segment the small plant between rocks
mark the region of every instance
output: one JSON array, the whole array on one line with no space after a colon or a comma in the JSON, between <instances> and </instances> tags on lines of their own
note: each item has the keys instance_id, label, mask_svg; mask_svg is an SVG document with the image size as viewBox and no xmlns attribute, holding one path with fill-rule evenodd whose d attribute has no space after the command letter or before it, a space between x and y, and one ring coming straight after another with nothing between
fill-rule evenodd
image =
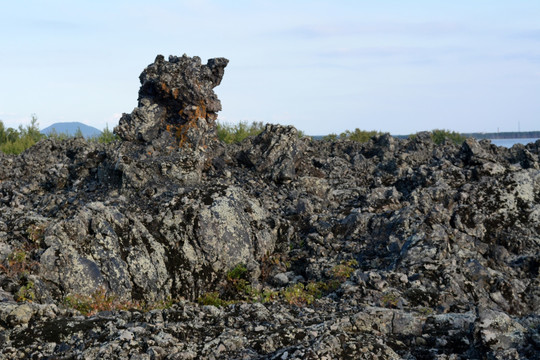
<instances>
[{"instance_id":1,"label":"small plant between rocks","mask_svg":"<svg viewBox=\"0 0 540 360\"><path fill-rule=\"evenodd\" d=\"M342 282L346 281L352 274L355 270L354 266L358 266L358 262L354 259L343 261L338 265L334 266L331 270L330 273L333 278Z\"/></svg>"},{"instance_id":2,"label":"small plant between rocks","mask_svg":"<svg viewBox=\"0 0 540 360\"><path fill-rule=\"evenodd\" d=\"M338 289L341 283L347 280L355 269L351 266L357 265L356 260L352 260L344 261L332 269L331 272L333 278L329 281L308 282L307 284L299 283L292 284L280 290L275 290L267 288L257 289L252 286L247 279L247 268L241 263L226 273L226 279L221 292L215 291L207 293L199 297L196 301L201 305L211 305L220 307L242 302L253 303L264 303L276 301L283 301L291 305L300 306L310 305L324 296Z\"/></svg>"},{"instance_id":3,"label":"small plant between rocks","mask_svg":"<svg viewBox=\"0 0 540 360\"><path fill-rule=\"evenodd\" d=\"M27 276L34 271L38 267L38 263L30 258L29 252L22 248L17 248L8 255L3 264L0 264L0 268L7 276L16 280L19 280Z\"/></svg>"},{"instance_id":4,"label":"small plant between rocks","mask_svg":"<svg viewBox=\"0 0 540 360\"><path fill-rule=\"evenodd\" d=\"M113 294L109 294L104 287L100 287L90 295L83 295L77 294L73 295L69 295L64 298L64 306L75 309L85 316L91 316L103 311L132 310L137 310L145 312L156 309L166 309L171 307L174 303L173 299L163 300L149 303L141 301L136 301L124 300Z\"/></svg>"},{"instance_id":5,"label":"small plant between rocks","mask_svg":"<svg viewBox=\"0 0 540 360\"><path fill-rule=\"evenodd\" d=\"M35 285L33 281L28 280L25 285L21 286L15 295L15 300L18 302L32 302L34 301L36 296L35 293L34 289Z\"/></svg>"}]
</instances>

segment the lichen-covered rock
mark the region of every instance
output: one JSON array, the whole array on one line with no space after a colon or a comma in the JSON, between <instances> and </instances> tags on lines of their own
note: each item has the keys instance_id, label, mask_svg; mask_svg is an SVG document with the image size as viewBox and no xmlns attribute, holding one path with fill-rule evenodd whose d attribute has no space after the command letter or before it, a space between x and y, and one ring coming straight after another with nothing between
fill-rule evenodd
<instances>
[{"instance_id":1,"label":"lichen-covered rock","mask_svg":"<svg viewBox=\"0 0 540 360\"><path fill-rule=\"evenodd\" d=\"M286 127L268 124L262 133L243 145L244 150L239 153L238 158L239 162L246 166L254 168L257 171L268 176L273 180L280 183L289 182L296 177L296 168L298 167L304 148L304 143L299 137L297 130L293 126Z\"/></svg>"},{"instance_id":2,"label":"lichen-covered rock","mask_svg":"<svg viewBox=\"0 0 540 360\"><path fill-rule=\"evenodd\" d=\"M216 59L203 66L197 58L159 58L142 73L138 108L123 117L117 131L123 141L102 145L80 139L42 141L19 156L0 155L0 358L267 359L539 359L540 349L540 142L506 149L470 138L461 145L433 143L429 133L419 133L415 138L402 140L386 135L376 136L364 144L347 141L318 141L299 137L295 128L268 124L260 135L232 145L219 144L213 133L215 114L221 107L211 88L220 83L227 60ZM71 307L81 299L91 299L90 308L114 299L116 307L87 317Z\"/></svg>"}]
</instances>

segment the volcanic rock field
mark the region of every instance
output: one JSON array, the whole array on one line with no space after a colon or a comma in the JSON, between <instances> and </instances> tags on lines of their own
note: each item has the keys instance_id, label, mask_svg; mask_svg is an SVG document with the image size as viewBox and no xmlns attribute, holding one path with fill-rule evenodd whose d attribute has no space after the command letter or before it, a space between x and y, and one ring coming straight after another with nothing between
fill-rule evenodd
<instances>
[{"instance_id":1,"label":"volcanic rock field","mask_svg":"<svg viewBox=\"0 0 540 360\"><path fill-rule=\"evenodd\" d=\"M0 154L0 359L513 359L540 359L540 142L506 148L470 138L458 146L449 141L437 146L427 132L402 140L383 134L363 143L342 140L325 141L302 137L294 127L268 124L260 135L236 144L224 144L216 137L216 119L222 105L213 90L222 80L228 60L216 57L203 65L199 57L160 56L142 72L137 108L122 117L115 131L120 140L105 145L80 139L43 140L19 156Z\"/></svg>"}]
</instances>

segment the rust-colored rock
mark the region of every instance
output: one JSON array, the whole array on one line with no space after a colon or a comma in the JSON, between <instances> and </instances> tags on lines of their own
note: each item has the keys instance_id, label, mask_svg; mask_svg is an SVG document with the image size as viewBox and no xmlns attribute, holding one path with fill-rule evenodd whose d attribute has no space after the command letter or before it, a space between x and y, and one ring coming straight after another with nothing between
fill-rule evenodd
<instances>
[{"instance_id":1,"label":"rust-colored rock","mask_svg":"<svg viewBox=\"0 0 540 360\"><path fill-rule=\"evenodd\" d=\"M185 55L181 57L171 56L167 62L162 55L158 55L153 63L146 68L140 76L141 86L139 92L138 107L130 114L124 114L114 132L125 141L152 142L159 139L169 145L172 141L181 146L188 145L193 148L206 145L215 138L215 121L217 117L217 112L221 110L221 103L212 89L221 83L228 60L224 58L209 59L206 65L202 65L199 57L189 57Z\"/></svg>"}]
</instances>

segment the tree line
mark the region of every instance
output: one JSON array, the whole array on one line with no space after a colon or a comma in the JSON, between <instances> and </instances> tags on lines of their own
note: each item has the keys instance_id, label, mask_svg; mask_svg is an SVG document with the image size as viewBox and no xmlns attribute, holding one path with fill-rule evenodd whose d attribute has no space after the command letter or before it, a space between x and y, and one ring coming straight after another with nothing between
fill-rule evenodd
<instances>
[{"instance_id":1,"label":"tree line","mask_svg":"<svg viewBox=\"0 0 540 360\"><path fill-rule=\"evenodd\" d=\"M32 115L30 124L25 126L21 125L16 129L10 127L6 129L3 122L0 119L0 151L7 154L14 154L16 155L21 153L43 139L52 138L61 140L73 137L84 137L80 129L79 128L73 136L65 133L57 133L53 131L47 135L40 132L38 124L38 119L36 115ZM102 143L108 143L117 139L113 132L107 126L99 136L89 138L88 141L94 141Z\"/></svg>"},{"instance_id":2,"label":"tree line","mask_svg":"<svg viewBox=\"0 0 540 360\"><path fill-rule=\"evenodd\" d=\"M53 131L46 135L41 133L38 126L37 117L33 114L29 125L25 126L20 125L17 129L11 128L5 128L3 123L0 119L0 151L9 154L19 154L27 149L42 139L51 138L62 140L74 137L84 137L80 129L73 135L69 135L65 133L57 133ZM250 124L243 122L236 124L223 123L217 122L217 134L219 139L226 143L232 143L239 142L248 137L257 135L263 131L265 127L262 122L254 122ZM315 137L325 141L344 140L356 141L362 143L367 141L374 136L382 135L384 133L377 131L367 131L356 128L354 131L347 130L338 135L336 134L331 134L321 137ZM434 142L439 144L447 140L460 144L465 140L465 136L454 131L436 129L431 131L431 135ZM119 138L107 127L102 131L101 135L89 138L88 141L94 141L102 143L109 143ZM302 137L306 136L301 130L298 135ZM410 135L411 138L416 135Z\"/></svg>"}]
</instances>

